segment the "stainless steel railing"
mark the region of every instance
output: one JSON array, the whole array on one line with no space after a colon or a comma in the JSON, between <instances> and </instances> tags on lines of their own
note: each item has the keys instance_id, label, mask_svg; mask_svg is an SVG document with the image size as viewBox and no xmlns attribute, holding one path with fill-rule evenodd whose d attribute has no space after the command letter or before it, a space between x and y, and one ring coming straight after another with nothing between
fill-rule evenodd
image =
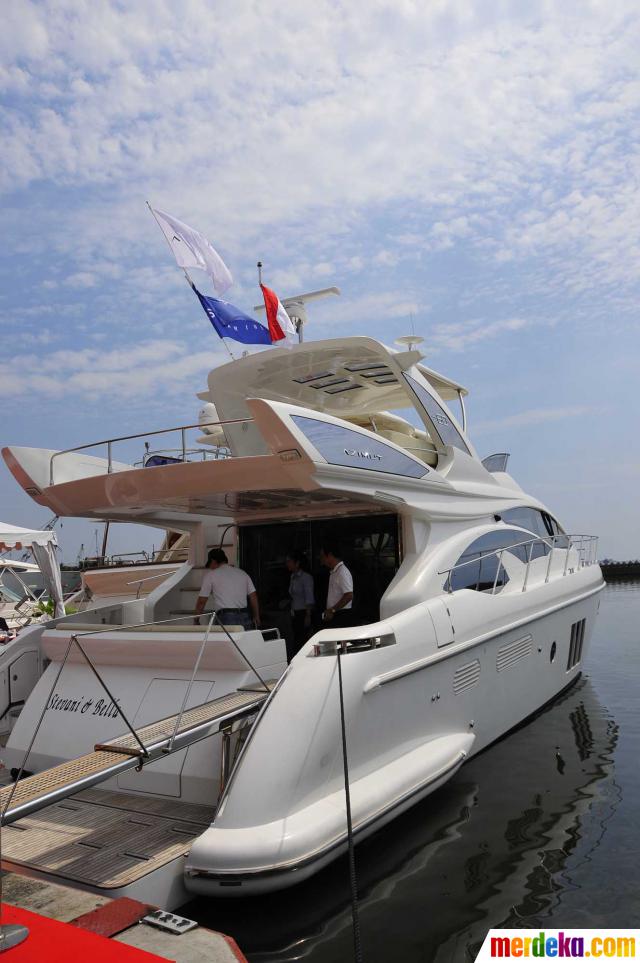
<instances>
[{"instance_id":1,"label":"stainless steel railing","mask_svg":"<svg viewBox=\"0 0 640 963\"><path fill-rule=\"evenodd\" d=\"M178 426L106 439L68 449L55 452L50 458L49 471L49 486L54 485L54 461L60 456L103 446L107 447L107 474L111 474L113 470L113 445L120 442L142 439L177 432L181 432L181 447L176 450L182 453L182 459L185 460L188 451L186 433L190 429L203 429L209 427L223 427L229 425L248 423L253 422L252 418L241 418Z\"/></svg>"},{"instance_id":2,"label":"stainless steel railing","mask_svg":"<svg viewBox=\"0 0 640 963\"><path fill-rule=\"evenodd\" d=\"M151 576L125 583L127 585L137 585L136 600L139 600L141 588L143 583L161 578L166 578L171 572L164 571Z\"/></svg>"},{"instance_id":3,"label":"stainless steel railing","mask_svg":"<svg viewBox=\"0 0 640 963\"><path fill-rule=\"evenodd\" d=\"M180 448L150 449L145 451L143 458L133 463L134 468L146 467L151 459L156 458L169 458L168 463L190 461L213 461L231 457L230 451L227 446L218 445L214 448L210 449L200 448L188 448L184 450Z\"/></svg>"},{"instance_id":4,"label":"stainless steel railing","mask_svg":"<svg viewBox=\"0 0 640 963\"><path fill-rule=\"evenodd\" d=\"M548 557L545 576L545 585L550 579L554 552L562 551L566 552L562 574L563 577L574 571L576 567L569 568L570 553L573 548L577 555L577 568L583 568L597 563L597 553L598 537L589 535L573 535L560 534L545 536L537 536L507 545L491 551L474 553L475 557L455 565L437 574L447 576L444 583L445 590L450 594L455 590L452 585L452 574L471 565L475 565L493 557L497 558L496 572L490 593L495 594L498 588L503 555L508 551L515 555L514 549L524 548L526 566L522 588L523 593L527 588L531 564L534 559L534 548L536 544L544 545L548 550ZM479 588L481 572L479 569L477 588Z\"/></svg>"}]
</instances>

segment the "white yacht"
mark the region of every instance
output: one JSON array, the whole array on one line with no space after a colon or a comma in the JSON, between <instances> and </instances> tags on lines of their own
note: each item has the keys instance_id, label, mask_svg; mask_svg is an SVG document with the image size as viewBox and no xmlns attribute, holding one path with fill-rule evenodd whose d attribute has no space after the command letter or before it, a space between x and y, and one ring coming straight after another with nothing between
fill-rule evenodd
<instances>
[{"instance_id":1,"label":"white yacht","mask_svg":"<svg viewBox=\"0 0 640 963\"><path fill-rule=\"evenodd\" d=\"M138 467L116 460L119 438L62 452L11 447L2 453L16 479L37 503L63 515L138 522L190 534L188 559L143 596L110 603L26 630L0 654L0 679L29 651L33 686L3 754L7 766L33 774L2 792L4 858L91 890L130 895L169 907L184 902L189 893L236 896L286 887L314 873L347 848L339 681L341 669L354 838L362 839L449 780L468 759L528 717L579 677L603 587L594 537L567 534L546 505L522 490L506 471L506 455L479 458L467 432L463 386L428 368L412 344L395 351L368 337L351 337L259 352L214 369L199 397L216 423L204 426L199 442L224 457L187 460L188 425L176 429L186 459ZM354 579L354 624L347 628L320 627L288 665L281 602L288 588L283 559L293 546L313 558L317 600L322 610L325 590L315 560L320 544L338 541ZM193 610L208 549L220 546L255 579L267 628L246 630L210 620L194 626ZM460 402L459 421L449 405Z\"/></svg>"}]
</instances>

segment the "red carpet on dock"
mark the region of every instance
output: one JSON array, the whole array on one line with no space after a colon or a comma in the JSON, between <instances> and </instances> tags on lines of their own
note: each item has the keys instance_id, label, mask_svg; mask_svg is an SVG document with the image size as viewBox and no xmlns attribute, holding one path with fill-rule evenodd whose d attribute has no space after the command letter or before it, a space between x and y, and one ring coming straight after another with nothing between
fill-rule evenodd
<instances>
[{"instance_id":1,"label":"red carpet on dock","mask_svg":"<svg viewBox=\"0 0 640 963\"><path fill-rule=\"evenodd\" d=\"M6 951L1 958L8 963L74 963L81 960L93 963L167 963L167 959L84 930L76 926L54 920L3 903L0 921L4 924L21 924L29 928L29 936L20 944Z\"/></svg>"}]
</instances>

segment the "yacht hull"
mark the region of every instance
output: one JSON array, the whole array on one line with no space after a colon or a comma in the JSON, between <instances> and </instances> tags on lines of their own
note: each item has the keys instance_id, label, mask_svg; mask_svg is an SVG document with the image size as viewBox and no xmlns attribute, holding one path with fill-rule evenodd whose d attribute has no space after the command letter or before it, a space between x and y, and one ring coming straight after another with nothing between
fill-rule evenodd
<instances>
[{"instance_id":1,"label":"yacht hull","mask_svg":"<svg viewBox=\"0 0 640 963\"><path fill-rule=\"evenodd\" d=\"M588 648L602 582L597 566L579 575L572 598L554 599L550 594L538 613L512 627L435 650L424 665L411 656L433 644L433 620L426 624L425 613L414 612L413 625L394 625L398 645L342 657L353 828L356 840L361 840L451 779L466 759L484 749L544 706L579 678ZM252 733L212 826L195 841L187 860L185 882L189 892L219 896L241 896L288 887L313 874L346 850L347 842L336 657L313 657L310 644L294 661ZM574 641L582 624L579 654Z\"/></svg>"}]
</instances>

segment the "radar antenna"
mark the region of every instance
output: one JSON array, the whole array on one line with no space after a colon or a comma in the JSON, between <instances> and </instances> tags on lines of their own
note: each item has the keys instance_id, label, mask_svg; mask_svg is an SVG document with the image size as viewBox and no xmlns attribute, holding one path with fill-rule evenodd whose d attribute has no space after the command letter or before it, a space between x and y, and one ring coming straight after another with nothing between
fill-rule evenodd
<instances>
[{"instance_id":1,"label":"radar antenna","mask_svg":"<svg viewBox=\"0 0 640 963\"><path fill-rule=\"evenodd\" d=\"M414 350L414 346L421 345L424 341L424 337L413 334L411 335L403 336L396 339L394 343L400 345L410 351Z\"/></svg>"}]
</instances>

